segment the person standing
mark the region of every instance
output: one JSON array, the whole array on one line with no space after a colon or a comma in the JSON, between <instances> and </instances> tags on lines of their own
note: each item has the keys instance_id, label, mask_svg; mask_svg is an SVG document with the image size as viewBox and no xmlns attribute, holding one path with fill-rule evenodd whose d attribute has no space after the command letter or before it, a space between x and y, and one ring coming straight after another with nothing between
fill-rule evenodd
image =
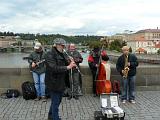
<instances>
[{"instance_id":1,"label":"person standing","mask_svg":"<svg viewBox=\"0 0 160 120\"><path fill-rule=\"evenodd\" d=\"M82 89L81 91L80 78L80 73L78 72L81 72L77 70L79 69L79 63L82 63L83 59L81 55L76 49L76 48L75 44L70 44L68 48L67 54L73 58L70 59L74 59L73 60L76 64L78 68L78 69L76 68L72 69L72 71L70 71L70 75L72 75L70 78L70 86L74 86L72 87L74 88L70 87L71 89L69 91L69 96L68 98L69 100L73 97L77 100L80 98L78 97L79 93L81 94Z\"/></svg>"},{"instance_id":2,"label":"person standing","mask_svg":"<svg viewBox=\"0 0 160 120\"><path fill-rule=\"evenodd\" d=\"M123 54L118 58L116 65L117 70L120 74L122 77L122 82L121 80L122 88L122 93L121 97L122 103L126 103L127 99L128 100L130 101L128 102L135 103L135 85L136 73L136 69L138 65L138 61L136 56L133 54L129 53L129 47L127 46L123 46L122 49Z\"/></svg>"},{"instance_id":3,"label":"person standing","mask_svg":"<svg viewBox=\"0 0 160 120\"><path fill-rule=\"evenodd\" d=\"M97 71L97 70L99 66L100 56L104 51L101 51L99 47L94 47L90 54L89 53L88 60L89 67L90 69L92 74L93 84L93 89L92 87L93 92L93 96L96 97L97 96L96 91L96 81L98 76Z\"/></svg>"},{"instance_id":4,"label":"person standing","mask_svg":"<svg viewBox=\"0 0 160 120\"><path fill-rule=\"evenodd\" d=\"M33 77L36 90L37 98L35 99L36 101L42 99L44 102L46 98L45 93L45 81L44 83L45 77L45 71L46 69L44 61L45 61L45 52L43 51L41 43L37 42L36 42L34 47L34 51L29 55L29 59L28 61L30 64L30 69L32 72Z\"/></svg>"},{"instance_id":5,"label":"person standing","mask_svg":"<svg viewBox=\"0 0 160 120\"><path fill-rule=\"evenodd\" d=\"M75 61L74 63L72 60L69 64L68 60L69 58L64 54L64 50L66 42L64 39L60 38L56 38L54 41L55 45L52 47L51 51L47 52L46 59L46 73L45 82L46 86L50 93L51 99L51 103L48 115L48 118L52 120L60 120L59 113L59 106L61 102L64 90L65 90L67 84L68 86L69 82L68 80L69 78L67 76L68 70L72 69L72 68L76 67Z\"/></svg>"}]
</instances>

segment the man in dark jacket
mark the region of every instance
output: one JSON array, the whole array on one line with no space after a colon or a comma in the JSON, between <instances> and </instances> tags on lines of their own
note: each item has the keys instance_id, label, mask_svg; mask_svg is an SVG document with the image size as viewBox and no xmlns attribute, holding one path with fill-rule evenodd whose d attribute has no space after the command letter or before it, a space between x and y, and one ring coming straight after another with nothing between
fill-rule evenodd
<instances>
[{"instance_id":1,"label":"man in dark jacket","mask_svg":"<svg viewBox=\"0 0 160 120\"><path fill-rule=\"evenodd\" d=\"M121 97L122 103L126 103L127 99L128 100L130 101L128 102L135 103L135 84L136 72L136 68L138 65L137 57L133 54L129 53L129 47L125 46L124 45L122 49L123 53L118 59L116 65L117 71L121 74L122 78L122 95ZM128 96L128 98L126 97ZM128 92L128 95L127 94Z\"/></svg>"},{"instance_id":2,"label":"man in dark jacket","mask_svg":"<svg viewBox=\"0 0 160 120\"><path fill-rule=\"evenodd\" d=\"M95 47L91 52L88 58L88 62L90 70L91 70L92 76L93 84L92 91L93 89L94 98L96 95L96 84L95 80L97 80L96 72L98 67L100 55L99 53L100 49L99 47Z\"/></svg>"},{"instance_id":3,"label":"man in dark jacket","mask_svg":"<svg viewBox=\"0 0 160 120\"><path fill-rule=\"evenodd\" d=\"M70 86L71 89L69 91L69 95L68 99L71 99L73 96L76 100L80 99L78 97L80 91L81 93L80 79L80 75L79 71L75 68L71 70L70 73L70 84L71 88ZM67 54L73 58L70 59L73 59L79 69L79 63L82 63L83 59L81 55L76 49L75 44L70 44L68 48Z\"/></svg>"},{"instance_id":4,"label":"man in dark jacket","mask_svg":"<svg viewBox=\"0 0 160 120\"><path fill-rule=\"evenodd\" d=\"M64 90L65 90L66 84L68 79L67 76L67 71L71 69L77 65L73 62L68 63L67 59L68 59L64 53L63 54L63 50L64 48L66 43L64 39L60 38L57 38L54 40L55 46L53 46L52 50L47 53L46 58L46 73L45 82L46 86L50 93L51 99L51 104L49 112L49 118L51 118L51 120L60 120L58 112L59 112L59 106L61 102Z\"/></svg>"},{"instance_id":5,"label":"man in dark jacket","mask_svg":"<svg viewBox=\"0 0 160 120\"><path fill-rule=\"evenodd\" d=\"M33 77L36 90L37 96L36 100L35 98L36 101L42 99L44 100L42 101L46 101L45 98L46 100L45 89L45 81L44 83L45 77L45 70L46 70L44 62L45 58L45 52L43 51L41 43L37 42L36 41L34 48L34 50L29 56L28 62L30 63L30 69L32 72Z\"/></svg>"},{"instance_id":6,"label":"man in dark jacket","mask_svg":"<svg viewBox=\"0 0 160 120\"><path fill-rule=\"evenodd\" d=\"M94 47L89 56L88 57L88 61L89 67L91 71L92 75L93 85L92 89L93 91L93 96L96 97L97 96L96 91L96 82L98 75L97 70L99 66L100 56L100 55L105 54L107 53L103 50L101 51L99 47Z\"/></svg>"}]
</instances>

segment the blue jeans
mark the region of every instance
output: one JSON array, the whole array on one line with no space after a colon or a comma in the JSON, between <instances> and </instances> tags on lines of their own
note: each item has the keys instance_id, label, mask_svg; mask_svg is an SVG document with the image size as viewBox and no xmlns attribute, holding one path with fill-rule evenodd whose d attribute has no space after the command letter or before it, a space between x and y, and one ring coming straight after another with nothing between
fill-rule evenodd
<instances>
[{"instance_id":1,"label":"blue jeans","mask_svg":"<svg viewBox=\"0 0 160 120\"><path fill-rule=\"evenodd\" d=\"M132 100L136 99L135 98L135 82L136 76L128 76L127 78L123 78L121 82L122 84L122 94L121 99L124 100L129 100L127 99Z\"/></svg>"},{"instance_id":2,"label":"blue jeans","mask_svg":"<svg viewBox=\"0 0 160 120\"><path fill-rule=\"evenodd\" d=\"M61 120L59 117L59 106L61 102L63 94L63 92L56 92L52 91L50 92L51 100L51 105L49 110L48 117L49 115L51 119L52 117L52 120Z\"/></svg>"},{"instance_id":3,"label":"blue jeans","mask_svg":"<svg viewBox=\"0 0 160 120\"><path fill-rule=\"evenodd\" d=\"M45 77L45 73L39 74L38 74L34 72L32 72L33 77L34 81L37 94L37 96L42 97L40 96L45 96L45 81L44 83Z\"/></svg>"}]
</instances>

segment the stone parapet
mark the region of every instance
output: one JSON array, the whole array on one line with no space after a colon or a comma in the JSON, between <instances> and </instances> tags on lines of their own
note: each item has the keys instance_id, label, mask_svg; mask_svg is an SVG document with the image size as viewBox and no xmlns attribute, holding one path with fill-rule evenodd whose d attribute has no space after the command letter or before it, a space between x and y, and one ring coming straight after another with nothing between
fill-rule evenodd
<instances>
[{"instance_id":1,"label":"stone parapet","mask_svg":"<svg viewBox=\"0 0 160 120\"><path fill-rule=\"evenodd\" d=\"M21 84L26 81L33 81L33 79L31 73L28 68L0 68L0 93L5 92L5 90L10 89L10 88L17 89L21 92ZM160 79L159 81L160 75L160 66L152 66L148 65L150 66L139 66L137 69L136 86L137 90L160 90ZM82 85L84 94L85 93L92 93L92 76L90 70L88 66L81 66L80 68L83 75L82 78L83 83ZM112 66L111 69L111 81L115 80L119 80L122 78L116 70L115 66Z\"/></svg>"}]
</instances>

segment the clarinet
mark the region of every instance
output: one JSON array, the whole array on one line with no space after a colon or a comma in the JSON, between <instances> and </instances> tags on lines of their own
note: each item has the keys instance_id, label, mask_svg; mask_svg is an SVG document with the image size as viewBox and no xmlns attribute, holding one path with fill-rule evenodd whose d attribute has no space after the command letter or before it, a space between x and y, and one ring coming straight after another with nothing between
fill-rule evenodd
<instances>
[{"instance_id":1,"label":"clarinet","mask_svg":"<svg viewBox=\"0 0 160 120\"><path fill-rule=\"evenodd\" d=\"M74 62L74 61L73 57L68 54L64 48L63 52L70 58L70 60ZM83 75L80 70L78 66L76 64L76 67L75 67L81 75Z\"/></svg>"}]
</instances>

